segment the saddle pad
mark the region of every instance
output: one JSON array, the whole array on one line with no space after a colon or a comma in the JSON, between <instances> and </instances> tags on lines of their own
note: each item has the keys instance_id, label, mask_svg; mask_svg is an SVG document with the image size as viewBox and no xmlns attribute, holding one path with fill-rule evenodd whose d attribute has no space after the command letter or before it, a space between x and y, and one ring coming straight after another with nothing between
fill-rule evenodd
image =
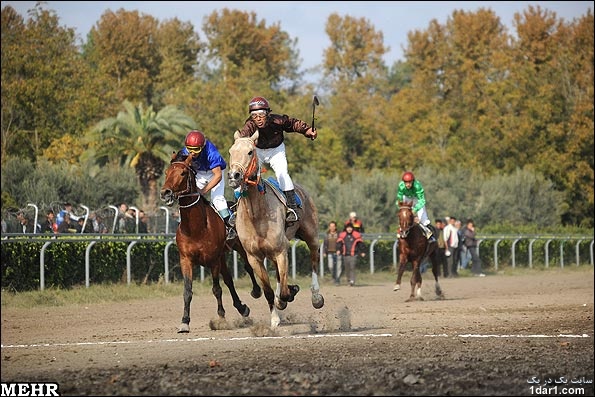
<instances>
[{"instance_id":1,"label":"saddle pad","mask_svg":"<svg viewBox=\"0 0 595 397\"><path fill-rule=\"evenodd\" d=\"M278 182L275 178L271 176L266 179L266 183L267 182L277 190L280 192L284 195L284 192L282 191ZM302 207L302 202L300 197L299 194L298 195L296 191L296 202L299 207Z\"/></svg>"}]
</instances>

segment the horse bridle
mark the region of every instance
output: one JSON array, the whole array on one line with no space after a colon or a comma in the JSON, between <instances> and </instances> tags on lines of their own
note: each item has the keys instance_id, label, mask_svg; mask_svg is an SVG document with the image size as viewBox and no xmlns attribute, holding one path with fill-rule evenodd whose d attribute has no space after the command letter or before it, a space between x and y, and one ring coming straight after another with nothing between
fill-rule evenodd
<instances>
[{"instance_id":1,"label":"horse bridle","mask_svg":"<svg viewBox=\"0 0 595 397\"><path fill-rule=\"evenodd\" d=\"M181 164L186 170L188 170L190 175L187 178L187 189L176 193L172 191L172 195L178 202L179 208L187 208L191 207L200 201L201 195L198 191L193 192L193 183L195 183L196 174L192 168L182 161L176 161L171 163L172 167L177 164ZM192 197L197 196L196 200L191 203L187 205L180 205L180 199L186 197Z\"/></svg>"},{"instance_id":2,"label":"horse bridle","mask_svg":"<svg viewBox=\"0 0 595 397\"><path fill-rule=\"evenodd\" d=\"M401 228L400 215L399 218L399 229L398 234L399 238L406 239L411 229L414 225L414 222L411 222L408 227L404 230ZM404 210L408 210L412 212L412 207L408 206L403 206L399 207L399 213ZM413 216L410 217L413 218Z\"/></svg>"},{"instance_id":3,"label":"horse bridle","mask_svg":"<svg viewBox=\"0 0 595 397\"><path fill-rule=\"evenodd\" d=\"M240 163L236 161L231 163L231 167L236 167L240 169L244 175L242 180L243 184L253 185L257 185L260 180L260 164L256 152L256 146L254 142L249 136L245 138L238 138L238 140L249 140L253 147L253 154L249 163L247 167ZM256 179L252 177L256 175Z\"/></svg>"}]
</instances>

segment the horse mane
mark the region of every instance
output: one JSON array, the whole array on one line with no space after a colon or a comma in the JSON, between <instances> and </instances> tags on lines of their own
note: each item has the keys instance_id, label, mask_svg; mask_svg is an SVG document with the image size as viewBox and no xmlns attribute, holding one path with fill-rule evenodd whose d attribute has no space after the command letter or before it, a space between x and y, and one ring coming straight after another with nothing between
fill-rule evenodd
<instances>
[{"instance_id":1,"label":"horse mane","mask_svg":"<svg viewBox=\"0 0 595 397\"><path fill-rule=\"evenodd\" d=\"M182 150L181 150L177 152L173 152L170 162L170 164L174 163L175 162L183 162L187 159L188 155L186 155L182 154Z\"/></svg>"}]
</instances>

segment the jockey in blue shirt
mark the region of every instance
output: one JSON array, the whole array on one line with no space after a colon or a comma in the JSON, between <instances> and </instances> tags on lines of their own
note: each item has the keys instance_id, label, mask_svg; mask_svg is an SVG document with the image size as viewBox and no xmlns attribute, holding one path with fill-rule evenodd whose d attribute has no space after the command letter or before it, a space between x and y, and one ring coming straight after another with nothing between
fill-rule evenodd
<instances>
[{"instance_id":1,"label":"jockey in blue shirt","mask_svg":"<svg viewBox=\"0 0 595 397\"><path fill-rule=\"evenodd\" d=\"M197 130L192 130L187 135L185 139L185 147L179 152L183 155L193 154L191 165L196 174L196 184L200 192L203 196L210 192L213 205L223 219L225 223L227 231L227 240L232 240L237 236L231 219L232 215L228 207L224 194L225 183L223 170L226 168L226 162L219 152L216 146L210 141L206 139L203 133Z\"/></svg>"}]
</instances>

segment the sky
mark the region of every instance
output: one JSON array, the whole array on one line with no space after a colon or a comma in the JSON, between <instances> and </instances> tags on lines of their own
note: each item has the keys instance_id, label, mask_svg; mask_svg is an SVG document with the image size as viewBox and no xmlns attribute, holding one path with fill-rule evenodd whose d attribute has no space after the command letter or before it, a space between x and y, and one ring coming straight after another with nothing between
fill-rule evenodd
<instances>
[{"instance_id":1,"label":"sky","mask_svg":"<svg viewBox=\"0 0 595 397\"><path fill-rule=\"evenodd\" d=\"M193 24L201 40L206 40L202 30L203 18L218 10L225 8L256 12L258 22L264 20L267 26L277 23L292 39L298 38L297 47L301 61L301 69L305 70L322 64L324 49L331 45L324 28L329 14L336 13L343 17L348 15L355 18L366 18L376 31L382 32L385 46L391 47L384 59L388 67L398 60L403 60L403 50L407 45L407 33L417 30L426 30L431 20L435 20L444 25L455 9L475 13L479 8L492 9L503 24L507 26L510 34L514 32L512 27L514 14L527 10L529 6L537 6L555 12L557 16L569 22L586 14L589 9L593 12L593 1L365 1L279 1L273 2L247 1L47 1L44 8L54 10L60 19L60 25L76 29L81 42L106 10L116 11L122 8L129 11L137 10L141 13L150 15L161 21L174 18ZM26 19L28 10L35 6L36 1L1 1L2 8L9 4Z\"/></svg>"}]
</instances>

